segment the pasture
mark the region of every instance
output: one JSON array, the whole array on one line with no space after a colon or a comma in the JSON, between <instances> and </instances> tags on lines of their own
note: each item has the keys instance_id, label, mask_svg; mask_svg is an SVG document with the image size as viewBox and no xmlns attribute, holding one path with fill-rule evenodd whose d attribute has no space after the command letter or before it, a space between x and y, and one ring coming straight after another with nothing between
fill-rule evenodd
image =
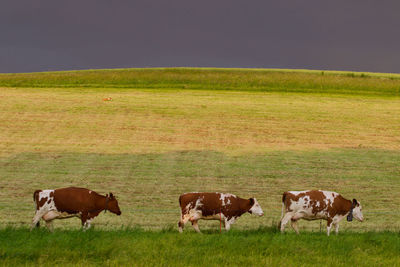
<instances>
[{"instance_id":1,"label":"pasture","mask_svg":"<svg viewBox=\"0 0 400 267\"><path fill-rule=\"evenodd\" d=\"M112 243L119 239L129 242L144 242L142 247L149 248L165 236L176 262L187 262L187 256L178 255L201 243L202 253L208 254L214 245L224 247L233 242L237 251L242 251L239 246L252 246L256 251L248 251L257 261L248 263L276 263L273 254L263 252L270 243L282 247L292 243L288 251L304 247L305 256L318 244L333 244L327 251L335 252L343 242L374 261L394 254L399 249L400 211L400 75L317 71L200 69L122 69L110 70L20 74L0 74L0 223L10 231L1 230L1 239L28 239L30 234L26 231L34 213L32 195L34 190L73 186L86 187L103 194L113 192L119 199L122 215L102 214L93 221L95 230L81 235L79 220L73 219L54 222L57 234L52 235L43 230L31 235L38 236L38 244L53 244L57 238L86 238L91 235L97 240L104 238ZM357 198L362 204L366 222L342 222L340 236L328 239L319 233L319 222L299 221L301 235L297 237L290 232L282 237L273 231L256 230L277 225L281 212L281 195L285 190L321 189L337 191L347 198ZM172 230L159 232L166 228L175 230L179 215L178 198L181 193L190 191L216 191L233 193L245 198L256 197L265 212L264 218L244 214L232 227L235 233L195 236L189 224L182 238ZM0 257L6 263L36 263L47 258L31 248L32 255L20 253L7 244L1 246ZM220 227L217 221L200 221L200 229L213 233ZM154 255L145 249L137 251L151 263L167 266L168 262L154 262ZM386 241L394 246L385 253L369 253L374 249L386 248ZM325 252L313 252L313 257L322 259ZM175 242L188 245L180 252ZM330 256L332 264L345 262ZM398 258L390 258L385 264L398 262ZM96 264L89 256L84 264ZM132 248L118 253L133 253ZM347 251L342 251L345 257L350 257ZM127 262L114 260L110 264ZM129 230L115 230L126 226ZM307 264L305 257L297 254ZM102 101L110 96L111 101ZM25 246L34 246L28 241Z\"/></svg>"}]
</instances>

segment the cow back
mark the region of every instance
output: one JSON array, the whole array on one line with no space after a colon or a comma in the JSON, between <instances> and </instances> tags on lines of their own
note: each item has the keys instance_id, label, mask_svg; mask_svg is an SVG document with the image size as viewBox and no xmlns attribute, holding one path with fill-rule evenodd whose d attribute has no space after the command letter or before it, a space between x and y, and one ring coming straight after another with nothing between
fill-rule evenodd
<instances>
[{"instance_id":1,"label":"cow back","mask_svg":"<svg viewBox=\"0 0 400 267\"><path fill-rule=\"evenodd\" d=\"M96 210L96 202L100 201L101 196L95 192L84 188L70 187L68 188L55 189L54 194L54 201L57 209L61 212L74 213L79 213L77 212Z\"/></svg>"}]
</instances>

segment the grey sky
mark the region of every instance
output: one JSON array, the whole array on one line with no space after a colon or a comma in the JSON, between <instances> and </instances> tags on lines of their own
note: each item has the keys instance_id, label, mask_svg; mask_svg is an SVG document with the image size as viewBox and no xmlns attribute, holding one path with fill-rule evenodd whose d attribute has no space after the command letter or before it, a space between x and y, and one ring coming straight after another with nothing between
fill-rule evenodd
<instances>
[{"instance_id":1,"label":"grey sky","mask_svg":"<svg viewBox=\"0 0 400 267\"><path fill-rule=\"evenodd\" d=\"M193 66L198 67L250 67L273 68L298 68L390 72L400 73L400 1L370 0L338 0L334 1L314 0L289 1L215 0L211 1L145 0L140 1L112 0L49 1L45 0L2 0L0 4L0 72L22 72L100 68Z\"/></svg>"}]
</instances>

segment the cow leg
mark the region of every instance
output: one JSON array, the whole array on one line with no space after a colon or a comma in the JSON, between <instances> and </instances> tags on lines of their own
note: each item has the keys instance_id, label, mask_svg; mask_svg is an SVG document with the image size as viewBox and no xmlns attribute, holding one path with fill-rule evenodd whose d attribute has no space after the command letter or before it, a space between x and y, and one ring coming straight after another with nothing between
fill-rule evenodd
<instances>
[{"instance_id":1,"label":"cow leg","mask_svg":"<svg viewBox=\"0 0 400 267\"><path fill-rule=\"evenodd\" d=\"M198 225L198 220L191 220L193 228L194 228L196 232L201 233L201 232Z\"/></svg>"},{"instance_id":2,"label":"cow leg","mask_svg":"<svg viewBox=\"0 0 400 267\"><path fill-rule=\"evenodd\" d=\"M86 230L86 225L88 224L86 224L88 217L88 213L86 212L82 212L81 215L81 221L83 230Z\"/></svg>"},{"instance_id":3,"label":"cow leg","mask_svg":"<svg viewBox=\"0 0 400 267\"><path fill-rule=\"evenodd\" d=\"M40 225L40 219L42 218L43 214L43 212L41 212L37 211L35 214L34 218L32 220L31 230L32 232L33 228L41 226Z\"/></svg>"},{"instance_id":4,"label":"cow leg","mask_svg":"<svg viewBox=\"0 0 400 267\"><path fill-rule=\"evenodd\" d=\"M297 224L297 220L294 220L292 217L291 221L291 225L294 230L295 230L296 234L299 234L298 225Z\"/></svg>"},{"instance_id":5,"label":"cow leg","mask_svg":"<svg viewBox=\"0 0 400 267\"><path fill-rule=\"evenodd\" d=\"M87 219L85 223L86 230L90 228L91 228L91 223L92 219Z\"/></svg>"},{"instance_id":6,"label":"cow leg","mask_svg":"<svg viewBox=\"0 0 400 267\"><path fill-rule=\"evenodd\" d=\"M225 230L228 231L230 230L231 223L229 221L225 220Z\"/></svg>"},{"instance_id":7,"label":"cow leg","mask_svg":"<svg viewBox=\"0 0 400 267\"><path fill-rule=\"evenodd\" d=\"M48 230L52 232L53 230L53 225L52 221L58 217L59 217L59 214L57 212L53 211L51 211L47 212L45 215L44 214L42 218L44 219L46 223L46 228L47 226Z\"/></svg>"},{"instance_id":8,"label":"cow leg","mask_svg":"<svg viewBox=\"0 0 400 267\"><path fill-rule=\"evenodd\" d=\"M335 226L335 230L336 236L338 234L339 230L339 223L338 222L334 224Z\"/></svg>"},{"instance_id":9,"label":"cow leg","mask_svg":"<svg viewBox=\"0 0 400 267\"><path fill-rule=\"evenodd\" d=\"M181 216L181 218L178 223L178 227L179 227L178 229L181 234L183 231L184 225L189 221L190 217L190 215L188 214L184 214L186 215Z\"/></svg>"},{"instance_id":10,"label":"cow leg","mask_svg":"<svg viewBox=\"0 0 400 267\"><path fill-rule=\"evenodd\" d=\"M54 228L53 227L53 221L51 220L47 221L46 222L46 226L50 232L53 232Z\"/></svg>"},{"instance_id":11,"label":"cow leg","mask_svg":"<svg viewBox=\"0 0 400 267\"><path fill-rule=\"evenodd\" d=\"M183 232L184 224L181 219L180 221L179 219L178 224L178 229L181 234Z\"/></svg>"},{"instance_id":12,"label":"cow leg","mask_svg":"<svg viewBox=\"0 0 400 267\"><path fill-rule=\"evenodd\" d=\"M201 218L201 212L200 214L197 210L197 212L192 212L190 216L191 216L189 220L192 222L192 225L196 231L196 232L200 233L200 229L199 229L197 221Z\"/></svg>"},{"instance_id":13,"label":"cow leg","mask_svg":"<svg viewBox=\"0 0 400 267\"><path fill-rule=\"evenodd\" d=\"M294 230L297 234L299 234L298 225L297 226L297 221L303 217L303 214L301 213L295 213L291 218L291 225Z\"/></svg>"},{"instance_id":14,"label":"cow leg","mask_svg":"<svg viewBox=\"0 0 400 267\"><path fill-rule=\"evenodd\" d=\"M91 227L91 223L94 218L97 217L100 212L101 211L95 211L97 212L92 212L88 213L86 221L86 229L92 228Z\"/></svg>"},{"instance_id":15,"label":"cow leg","mask_svg":"<svg viewBox=\"0 0 400 267\"><path fill-rule=\"evenodd\" d=\"M328 219L327 224L327 234L329 237L330 233L332 226L332 219Z\"/></svg>"},{"instance_id":16,"label":"cow leg","mask_svg":"<svg viewBox=\"0 0 400 267\"><path fill-rule=\"evenodd\" d=\"M280 231L283 232L284 232L285 226L291 219L293 215L291 212L287 212L289 213L286 213L280 222Z\"/></svg>"},{"instance_id":17,"label":"cow leg","mask_svg":"<svg viewBox=\"0 0 400 267\"><path fill-rule=\"evenodd\" d=\"M235 222L235 218L233 216L232 218L228 220L228 218L225 218L224 221L225 230L228 231L230 230L230 226Z\"/></svg>"}]
</instances>

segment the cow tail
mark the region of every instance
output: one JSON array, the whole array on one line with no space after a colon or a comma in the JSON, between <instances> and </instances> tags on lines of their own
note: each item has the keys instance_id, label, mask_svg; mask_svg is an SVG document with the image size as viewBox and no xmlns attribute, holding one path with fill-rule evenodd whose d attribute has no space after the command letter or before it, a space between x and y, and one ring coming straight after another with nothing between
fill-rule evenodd
<instances>
[{"instance_id":1,"label":"cow tail","mask_svg":"<svg viewBox=\"0 0 400 267\"><path fill-rule=\"evenodd\" d=\"M286 193L287 192L283 193L282 200L282 205L281 218L278 225L278 230L281 230L281 223L284 216L285 203L286 197Z\"/></svg>"},{"instance_id":2,"label":"cow tail","mask_svg":"<svg viewBox=\"0 0 400 267\"><path fill-rule=\"evenodd\" d=\"M287 194L285 193L287 192L283 193L282 200L282 204L281 219L282 219L284 215L284 210L286 197Z\"/></svg>"},{"instance_id":3,"label":"cow tail","mask_svg":"<svg viewBox=\"0 0 400 267\"><path fill-rule=\"evenodd\" d=\"M182 194L179 198L179 206L181 214L181 219L182 217L183 213L182 215L183 210L182 203Z\"/></svg>"},{"instance_id":4,"label":"cow tail","mask_svg":"<svg viewBox=\"0 0 400 267\"><path fill-rule=\"evenodd\" d=\"M182 207L182 196L179 196L179 206Z\"/></svg>"}]
</instances>

